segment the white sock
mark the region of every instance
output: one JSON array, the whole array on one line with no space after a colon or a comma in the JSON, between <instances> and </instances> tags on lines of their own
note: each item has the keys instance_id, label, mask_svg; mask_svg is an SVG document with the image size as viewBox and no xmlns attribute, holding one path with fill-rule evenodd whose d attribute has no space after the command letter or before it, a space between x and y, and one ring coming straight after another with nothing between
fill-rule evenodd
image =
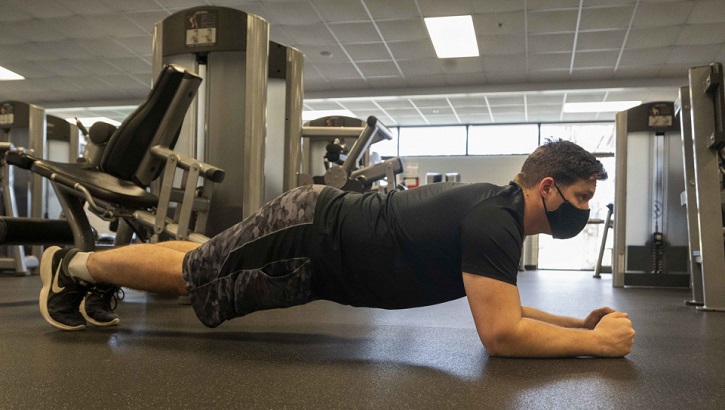
<instances>
[{"instance_id":1,"label":"white sock","mask_svg":"<svg viewBox=\"0 0 725 410\"><path fill-rule=\"evenodd\" d=\"M87 267L87 261L90 255L90 252L77 252L68 263L68 269L71 276L82 280L89 283L96 283L96 280L91 276L89 271Z\"/></svg>"}]
</instances>

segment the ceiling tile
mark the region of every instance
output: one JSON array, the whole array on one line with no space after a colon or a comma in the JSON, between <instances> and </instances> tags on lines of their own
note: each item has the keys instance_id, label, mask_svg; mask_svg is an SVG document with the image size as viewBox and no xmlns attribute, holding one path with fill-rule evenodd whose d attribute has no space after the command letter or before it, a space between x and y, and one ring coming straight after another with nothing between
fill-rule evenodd
<instances>
[{"instance_id":1,"label":"ceiling tile","mask_svg":"<svg viewBox=\"0 0 725 410\"><path fill-rule=\"evenodd\" d=\"M431 75L426 75L406 76L406 82L409 87L429 87L433 84L445 84L445 75L441 74L429 74Z\"/></svg>"},{"instance_id":2,"label":"ceiling tile","mask_svg":"<svg viewBox=\"0 0 725 410\"><path fill-rule=\"evenodd\" d=\"M498 0L494 1L492 0L490 1L473 1L472 4L473 11L476 13L500 13L522 11L524 10L524 2L513 1L503 0Z\"/></svg>"},{"instance_id":3,"label":"ceiling tile","mask_svg":"<svg viewBox=\"0 0 725 410\"><path fill-rule=\"evenodd\" d=\"M299 50L304 54L304 58L306 62L308 61L322 64L335 63L340 63L349 62L350 60L341 47L337 44L329 44L327 45L306 45L300 46Z\"/></svg>"},{"instance_id":4,"label":"ceiling tile","mask_svg":"<svg viewBox=\"0 0 725 410\"><path fill-rule=\"evenodd\" d=\"M639 5L632 26L635 27L659 27L680 25L685 23L693 7L694 2L689 1L685 2L672 2L665 5L644 3Z\"/></svg>"},{"instance_id":5,"label":"ceiling tile","mask_svg":"<svg viewBox=\"0 0 725 410\"><path fill-rule=\"evenodd\" d=\"M629 25L634 8L635 7L627 5L625 6L620 6L596 8L590 8L582 10L580 25L580 30L622 29L626 29Z\"/></svg>"},{"instance_id":6,"label":"ceiling tile","mask_svg":"<svg viewBox=\"0 0 725 410\"><path fill-rule=\"evenodd\" d=\"M373 61L390 60L391 56L383 42L376 42L378 43L354 44L347 45L345 48L354 61Z\"/></svg>"},{"instance_id":7,"label":"ceiling tile","mask_svg":"<svg viewBox=\"0 0 725 410\"><path fill-rule=\"evenodd\" d=\"M513 54L525 53L525 40L523 35L492 35L490 36L478 36L477 40L481 56L490 55Z\"/></svg>"},{"instance_id":8,"label":"ceiling tile","mask_svg":"<svg viewBox=\"0 0 725 410\"><path fill-rule=\"evenodd\" d=\"M433 74L443 74L443 67L439 59L435 58L425 60L399 60L398 63L406 77Z\"/></svg>"},{"instance_id":9,"label":"ceiling tile","mask_svg":"<svg viewBox=\"0 0 725 410\"><path fill-rule=\"evenodd\" d=\"M574 46L574 40L575 36L573 32L571 33L548 34L532 35L528 36L528 49L530 54L538 54L562 52L571 52Z\"/></svg>"},{"instance_id":10,"label":"ceiling tile","mask_svg":"<svg viewBox=\"0 0 725 410\"><path fill-rule=\"evenodd\" d=\"M688 24L695 23L695 24L704 23L722 23L725 19L725 9L721 0L702 0L695 3L695 5L687 20Z\"/></svg>"},{"instance_id":11,"label":"ceiling tile","mask_svg":"<svg viewBox=\"0 0 725 410\"><path fill-rule=\"evenodd\" d=\"M607 91L570 91L566 93L565 102L600 102L604 101L607 94Z\"/></svg>"},{"instance_id":12,"label":"ceiling tile","mask_svg":"<svg viewBox=\"0 0 725 410\"><path fill-rule=\"evenodd\" d=\"M559 106L563 104L563 93L551 94L544 93L540 94L526 94L527 104L542 105L557 105Z\"/></svg>"},{"instance_id":13,"label":"ceiling tile","mask_svg":"<svg viewBox=\"0 0 725 410\"><path fill-rule=\"evenodd\" d=\"M65 7L61 4L55 1L16 1L14 5L26 13L35 18L43 18L41 19L64 17L70 16L74 14L71 10Z\"/></svg>"},{"instance_id":14,"label":"ceiling tile","mask_svg":"<svg viewBox=\"0 0 725 410\"><path fill-rule=\"evenodd\" d=\"M422 19L414 18L415 19L392 20L376 22L380 30L385 41L396 41L425 40L429 41L429 36Z\"/></svg>"},{"instance_id":15,"label":"ceiling tile","mask_svg":"<svg viewBox=\"0 0 725 410\"><path fill-rule=\"evenodd\" d=\"M690 45L713 44L721 44L725 43L725 19L720 22L715 24L697 24L693 25L689 24L684 26L679 34L676 44L679 45Z\"/></svg>"},{"instance_id":16,"label":"ceiling tile","mask_svg":"<svg viewBox=\"0 0 725 410\"><path fill-rule=\"evenodd\" d=\"M401 78L401 74L395 64L390 60L386 61L366 62L357 63L357 65L362 72L365 78L378 77L396 77Z\"/></svg>"},{"instance_id":17,"label":"ceiling tile","mask_svg":"<svg viewBox=\"0 0 725 410\"><path fill-rule=\"evenodd\" d=\"M587 51L579 51L575 54L574 65L574 69L581 68L610 67L614 67L617 61L619 55L619 51L595 51L591 52Z\"/></svg>"},{"instance_id":18,"label":"ceiling tile","mask_svg":"<svg viewBox=\"0 0 725 410\"><path fill-rule=\"evenodd\" d=\"M581 80L590 80L593 78L605 79L609 79L613 78L613 68L609 67L603 68L594 67L592 68L575 68L571 73L571 79L576 81Z\"/></svg>"},{"instance_id":19,"label":"ceiling tile","mask_svg":"<svg viewBox=\"0 0 725 410\"><path fill-rule=\"evenodd\" d=\"M127 13L125 16L132 21L141 29L150 34L153 33L153 30L156 24L162 21L167 18L170 14L169 12L162 10L156 11L150 11L135 13Z\"/></svg>"},{"instance_id":20,"label":"ceiling tile","mask_svg":"<svg viewBox=\"0 0 725 410\"><path fill-rule=\"evenodd\" d=\"M488 102L491 107L495 107L514 106L524 106L524 101L523 94L518 94L516 95L502 95L498 96L496 95L492 95L488 97ZM499 110L495 112L504 112Z\"/></svg>"},{"instance_id":21,"label":"ceiling tile","mask_svg":"<svg viewBox=\"0 0 725 410\"><path fill-rule=\"evenodd\" d=\"M577 9L580 4L580 0L528 0L527 5L530 10L544 10L567 9Z\"/></svg>"},{"instance_id":22,"label":"ceiling tile","mask_svg":"<svg viewBox=\"0 0 725 410\"><path fill-rule=\"evenodd\" d=\"M437 59L432 43L429 41L406 41L404 42L389 42L388 45L395 59L400 60L422 60Z\"/></svg>"},{"instance_id":23,"label":"ceiling tile","mask_svg":"<svg viewBox=\"0 0 725 410\"><path fill-rule=\"evenodd\" d=\"M509 71L513 70L518 71L526 69L526 55L522 53L523 54L509 55L505 55L485 56L481 58L483 65L483 69L485 72L498 71Z\"/></svg>"},{"instance_id":24,"label":"ceiling tile","mask_svg":"<svg viewBox=\"0 0 725 410\"><path fill-rule=\"evenodd\" d=\"M665 62L672 50L672 47L661 47L659 48L655 48L631 50L624 50L619 63L620 66L648 66L661 64Z\"/></svg>"},{"instance_id":25,"label":"ceiling tile","mask_svg":"<svg viewBox=\"0 0 725 410\"><path fill-rule=\"evenodd\" d=\"M353 23L332 23L329 25L331 30L335 35L339 41L345 44L377 42L382 40L374 26L371 22L355 22Z\"/></svg>"},{"instance_id":26,"label":"ceiling tile","mask_svg":"<svg viewBox=\"0 0 725 410\"><path fill-rule=\"evenodd\" d=\"M440 108L442 107L449 108L450 106L446 98L437 96L435 97L414 97L409 99L414 105L420 108Z\"/></svg>"},{"instance_id":27,"label":"ceiling tile","mask_svg":"<svg viewBox=\"0 0 725 410\"><path fill-rule=\"evenodd\" d=\"M517 71L510 70L508 71L502 71L486 72L485 74L486 82L489 84L518 84L521 78L526 75L526 72L521 70Z\"/></svg>"},{"instance_id":28,"label":"ceiling tile","mask_svg":"<svg viewBox=\"0 0 725 410\"><path fill-rule=\"evenodd\" d=\"M616 30L614 31L582 32L578 34L577 43L577 50L619 50L622 46L626 32L625 30Z\"/></svg>"},{"instance_id":29,"label":"ceiling tile","mask_svg":"<svg viewBox=\"0 0 725 410\"><path fill-rule=\"evenodd\" d=\"M124 15L110 15L108 16L98 16L85 19L87 28L91 30L97 31L116 38L133 37L148 34L152 32L152 26L145 29L135 23Z\"/></svg>"},{"instance_id":30,"label":"ceiling tile","mask_svg":"<svg viewBox=\"0 0 725 410\"><path fill-rule=\"evenodd\" d=\"M23 40L38 42L46 41L49 39L53 39L58 40L66 38L63 32L57 30L53 27L46 24L44 20L33 19L24 21L3 23L4 29L13 33L17 33L17 37Z\"/></svg>"},{"instance_id":31,"label":"ceiling tile","mask_svg":"<svg viewBox=\"0 0 725 410\"><path fill-rule=\"evenodd\" d=\"M373 0L362 0L367 7L373 17L377 20L397 19L420 18L420 15L414 2L408 1Z\"/></svg>"},{"instance_id":32,"label":"ceiling tile","mask_svg":"<svg viewBox=\"0 0 725 410\"><path fill-rule=\"evenodd\" d=\"M488 111L489 112L487 107L455 107L455 110L457 114L462 115L469 115L473 114L482 115L488 115Z\"/></svg>"},{"instance_id":33,"label":"ceiling tile","mask_svg":"<svg viewBox=\"0 0 725 410\"><path fill-rule=\"evenodd\" d=\"M453 86L474 85L483 84L487 82L487 76L484 72L480 71L464 73L446 73L446 84Z\"/></svg>"},{"instance_id":34,"label":"ceiling tile","mask_svg":"<svg viewBox=\"0 0 725 410\"><path fill-rule=\"evenodd\" d=\"M528 12L528 33L547 33L570 32L575 31L576 27L578 14L577 10L561 10L557 11L550 11Z\"/></svg>"},{"instance_id":35,"label":"ceiling tile","mask_svg":"<svg viewBox=\"0 0 725 410\"><path fill-rule=\"evenodd\" d=\"M105 33L88 29L86 19L79 15L67 16L69 17L56 18L44 20L44 24L50 29L60 33L60 38L85 39L100 38L106 36Z\"/></svg>"},{"instance_id":36,"label":"ceiling tile","mask_svg":"<svg viewBox=\"0 0 725 410\"><path fill-rule=\"evenodd\" d=\"M121 72L131 74L147 74L151 71L152 67L149 61L144 60L138 57L122 57L118 58L107 58L106 62L117 69Z\"/></svg>"},{"instance_id":37,"label":"ceiling tile","mask_svg":"<svg viewBox=\"0 0 725 410\"><path fill-rule=\"evenodd\" d=\"M466 0L448 0L444 1L436 0L416 0L419 6L423 17L455 16L460 15L468 15L473 14L474 11L471 4L473 2Z\"/></svg>"},{"instance_id":38,"label":"ceiling tile","mask_svg":"<svg viewBox=\"0 0 725 410\"><path fill-rule=\"evenodd\" d=\"M491 119L486 111L486 113L480 114L471 115L467 114L459 114L459 118L461 119L462 123L469 124L486 124L491 123Z\"/></svg>"},{"instance_id":39,"label":"ceiling tile","mask_svg":"<svg viewBox=\"0 0 725 410\"><path fill-rule=\"evenodd\" d=\"M271 24L280 24L296 26L297 25L309 25L322 23L323 21L309 2L289 1L283 1L281 2L266 2L262 4L262 12L257 13Z\"/></svg>"},{"instance_id":40,"label":"ceiling tile","mask_svg":"<svg viewBox=\"0 0 725 410\"><path fill-rule=\"evenodd\" d=\"M643 66L622 66L620 65L614 74L615 78L654 78L658 76L660 68L661 67L657 65Z\"/></svg>"},{"instance_id":41,"label":"ceiling tile","mask_svg":"<svg viewBox=\"0 0 725 410\"><path fill-rule=\"evenodd\" d=\"M553 54L533 55L529 57L529 61L530 67L534 67L537 69L542 69L546 70L551 69L569 69L571 62L571 53L562 53L558 54Z\"/></svg>"},{"instance_id":42,"label":"ceiling tile","mask_svg":"<svg viewBox=\"0 0 725 410\"><path fill-rule=\"evenodd\" d=\"M370 19L361 1L359 0L310 0L324 20L328 22L341 22L364 21L369 21Z\"/></svg>"},{"instance_id":43,"label":"ceiling tile","mask_svg":"<svg viewBox=\"0 0 725 410\"><path fill-rule=\"evenodd\" d=\"M318 69L324 77L328 80L340 80L357 79L361 78L360 74L352 63L333 63L329 64L317 66Z\"/></svg>"},{"instance_id":44,"label":"ceiling tile","mask_svg":"<svg viewBox=\"0 0 725 410\"><path fill-rule=\"evenodd\" d=\"M523 111L519 113L494 113L494 119L496 123L520 123L526 121Z\"/></svg>"},{"instance_id":45,"label":"ceiling tile","mask_svg":"<svg viewBox=\"0 0 725 410\"><path fill-rule=\"evenodd\" d=\"M528 73L528 79L529 81L541 83L542 82L559 82L566 81L570 79L569 68L557 69L541 70L536 66L531 66L535 69Z\"/></svg>"},{"instance_id":46,"label":"ceiling tile","mask_svg":"<svg viewBox=\"0 0 725 410\"><path fill-rule=\"evenodd\" d=\"M511 34L516 34L524 32L524 11L519 12L475 14L472 17L477 36Z\"/></svg>"},{"instance_id":47,"label":"ceiling tile","mask_svg":"<svg viewBox=\"0 0 725 410\"><path fill-rule=\"evenodd\" d=\"M442 59L441 64L445 73L475 73L483 71L483 67L481 59L472 57L470 58L460 58Z\"/></svg>"},{"instance_id":48,"label":"ceiling tile","mask_svg":"<svg viewBox=\"0 0 725 410\"><path fill-rule=\"evenodd\" d=\"M124 12L131 11L141 11L160 10L164 8L154 0L125 0L121 1L115 0L98 0L105 4L111 9L115 11L116 10Z\"/></svg>"},{"instance_id":49,"label":"ceiling tile","mask_svg":"<svg viewBox=\"0 0 725 410\"><path fill-rule=\"evenodd\" d=\"M283 26L284 31L291 37L295 39L295 42L291 45L302 49L304 45L338 44L325 25L321 24L311 24L309 25Z\"/></svg>"},{"instance_id":50,"label":"ceiling tile","mask_svg":"<svg viewBox=\"0 0 725 410\"><path fill-rule=\"evenodd\" d=\"M676 45L675 44L679 35L679 30L665 30L656 27L654 28L632 28L629 33L625 47L628 49L656 48Z\"/></svg>"},{"instance_id":51,"label":"ceiling tile","mask_svg":"<svg viewBox=\"0 0 725 410\"><path fill-rule=\"evenodd\" d=\"M721 49L722 45L710 45L694 46L682 46L674 47L671 53L666 60L666 63L671 64L687 63L691 65L702 64L706 64L713 61Z\"/></svg>"},{"instance_id":52,"label":"ceiling tile","mask_svg":"<svg viewBox=\"0 0 725 410\"><path fill-rule=\"evenodd\" d=\"M146 56L150 56L152 53L152 40L147 36L139 36L137 37L121 38L116 40L117 43L131 52L137 55Z\"/></svg>"},{"instance_id":53,"label":"ceiling tile","mask_svg":"<svg viewBox=\"0 0 725 410\"><path fill-rule=\"evenodd\" d=\"M449 97L449 101L455 106L457 110L466 107L487 107L486 99L484 95L470 95L466 96L453 96Z\"/></svg>"},{"instance_id":54,"label":"ceiling tile","mask_svg":"<svg viewBox=\"0 0 725 410\"><path fill-rule=\"evenodd\" d=\"M97 0L56 0L58 4L69 10L74 14L88 15L105 14L111 14L119 9L109 6L109 3L105 3Z\"/></svg>"},{"instance_id":55,"label":"ceiling tile","mask_svg":"<svg viewBox=\"0 0 725 410\"><path fill-rule=\"evenodd\" d=\"M382 108L386 110L393 110L391 109L399 110L403 109L410 110L414 110L413 106L409 100L400 98L402 99L394 99L390 100L386 99L375 99L375 102Z\"/></svg>"}]
</instances>

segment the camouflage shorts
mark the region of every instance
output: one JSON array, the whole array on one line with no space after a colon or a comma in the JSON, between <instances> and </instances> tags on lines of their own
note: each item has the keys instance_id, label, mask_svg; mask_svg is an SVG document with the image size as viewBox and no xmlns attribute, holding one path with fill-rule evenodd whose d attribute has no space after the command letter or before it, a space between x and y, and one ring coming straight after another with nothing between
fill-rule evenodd
<instances>
[{"instance_id":1,"label":"camouflage shorts","mask_svg":"<svg viewBox=\"0 0 725 410\"><path fill-rule=\"evenodd\" d=\"M251 216L216 236L195 250L187 254L184 260L183 274L194 311L203 324L214 328L226 320L260 310L287 307L306 303L314 299L311 289L311 263L309 257L300 257L267 261L264 265L253 269L237 269L229 260L230 255L242 250L244 245L302 224L312 224L317 199L324 186L315 185L296 188L271 201Z\"/></svg>"}]
</instances>

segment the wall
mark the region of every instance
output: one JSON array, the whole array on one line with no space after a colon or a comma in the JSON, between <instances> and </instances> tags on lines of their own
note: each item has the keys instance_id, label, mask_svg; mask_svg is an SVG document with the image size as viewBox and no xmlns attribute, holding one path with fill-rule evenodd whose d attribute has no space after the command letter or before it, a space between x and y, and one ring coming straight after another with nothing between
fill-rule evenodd
<instances>
[{"instance_id":1,"label":"wall","mask_svg":"<svg viewBox=\"0 0 725 410\"><path fill-rule=\"evenodd\" d=\"M488 182L500 185L507 185L519 171L527 155L502 155L500 156L461 156L439 157L402 157L405 166L418 164L418 177L421 185L425 183L425 175L429 172L436 172L444 174L450 172L460 172L462 182Z\"/></svg>"}]
</instances>

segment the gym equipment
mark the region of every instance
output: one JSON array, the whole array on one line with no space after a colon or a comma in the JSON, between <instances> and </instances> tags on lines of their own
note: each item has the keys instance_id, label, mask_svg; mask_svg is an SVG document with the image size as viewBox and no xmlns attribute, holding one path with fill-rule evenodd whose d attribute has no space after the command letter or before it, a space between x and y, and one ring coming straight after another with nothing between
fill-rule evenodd
<instances>
[{"instance_id":1,"label":"gym equipment","mask_svg":"<svg viewBox=\"0 0 725 410\"><path fill-rule=\"evenodd\" d=\"M670 102L652 102L616 114L616 174L614 216L613 286L688 287L686 217L684 209L680 206L680 194L684 188L681 140L679 132L679 125L674 119L674 105Z\"/></svg>"},{"instance_id":2,"label":"gym equipment","mask_svg":"<svg viewBox=\"0 0 725 410\"><path fill-rule=\"evenodd\" d=\"M0 141L5 142L0 150L2 154L15 147L23 147L36 155L43 157L47 154L46 145L46 117L44 108L36 105L17 101L7 101L0 103ZM2 217L42 218L46 213L46 187L41 178L23 170L11 169L3 162L2 180L3 196ZM10 258L0 258L0 269L12 269L19 273L30 274L32 269L37 267L43 249L39 246L34 246L29 249L30 253L26 256L26 249L19 244L8 246L7 252ZM4 236L4 232L0 232L0 236Z\"/></svg>"},{"instance_id":3,"label":"gym equipment","mask_svg":"<svg viewBox=\"0 0 725 410\"><path fill-rule=\"evenodd\" d=\"M301 142L303 92L302 85L304 57L299 50L273 42L269 42L269 57L267 95L267 122L264 167L265 191L265 203L297 186L297 179L301 169L302 156Z\"/></svg>"},{"instance_id":4,"label":"gym equipment","mask_svg":"<svg viewBox=\"0 0 725 410\"><path fill-rule=\"evenodd\" d=\"M386 179L388 184L381 190L389 191L398 189L395 176L403 172L403 163L398 157L388 159L377 164L369 165L369 146L384 139L391 140L393 136L388 128L378 121L376 117L371 116L364 122L353 118L332 116L318 119L310 122L302 128L302 136L308 139L312 142L327 141L324 162L326 169L323 176L312 176L308 174L300 174L298 182L300 185L313 183L327 185L348 191L362 192L370 190L376 182ZM348 153L340 139L347 137L357 137ZM306 152L310 152L309 144L306 144ZM364 124L364 127L354 126Z\"/></svg>"},{"instance_id":5,"label":"gym equipment","mask_svg":"<svg viewBox=\"0 0 725 410\"><path fill-rule=\"evenodd\" d=\"M698 306L698 310L715 311L725 311L725 247L723 243L723 170L725 170L725 89L722 64L714 63L707 66L694 67L689 70L689 86L681 88L678 102L680 118L683 130L683 148L682 153L685 164L683 202L686 206L689 238L689 266L692 278L692 300L685 303Z\"/></svg>"},{"instance_id":6,"label":"gym equipment","mask_svg":"<svg viewBox=\"0 0 725 410\"><path fill-rule=\"evenodd\" d=\"M204 6L176 12L155 25L153 45L153 69L156 73L164 64L176 64L191 69L204 79L204 83L183 122L177 146L178 151L204 162L214 164L225 170L232 183L218 186L209 212L206 234L212 236L240 221L262 206L265 198L264 169L269 33L268 23L260 17L231 8Z\"/></svg>"},{"instance_id":7,"label":"gym equipment","mask_svg":"<svg viewBox=\"0 0 725 410\"><path fill-rule=\"evenodd\" d=\"M86 251L95 249L94 236L83 206L88 203L89 210L106 220L119 220L119 233L116 238L116 245L128 244L132 238L131 229L143 240L157 242L166 239L183 239L202 243L209 239L202 234L214 184L223 181L225 171L172 151L177 139L184 116L201 82L201 78L179 67L169 65L162 69L147 98L117 129L101 123L90 128L90 147L85 151L90 154L82 163L62 163L45 160L18 150L9 150L6 155L7 162L50 180L59 200L71 231L74 246ZM161 184L157 194L147 190L152 183ZM181 187L173 187L178 170L181 174ZM8 236L20 236L22 232L8 232ZM178 204L172 213L171 203Z\"/></svg>"},{"instance_id":8,"label":"gym equipment","mask_svg":"<svg viewBox=\"0 0 725 410\"><path fill-rule=\"evenodd\" d=\"M56 162L64 162L73 163L78 161L81 154L81 142L80 131L78 125L70 123L64 119L50 115L46 115L46 133L47 159ZM44 218L58 219L61 215L61 208L54 191L50 187L50 183L47 179L43 181L46 194L44 207L45 211Z\"/></svg>"}]
</instances>

